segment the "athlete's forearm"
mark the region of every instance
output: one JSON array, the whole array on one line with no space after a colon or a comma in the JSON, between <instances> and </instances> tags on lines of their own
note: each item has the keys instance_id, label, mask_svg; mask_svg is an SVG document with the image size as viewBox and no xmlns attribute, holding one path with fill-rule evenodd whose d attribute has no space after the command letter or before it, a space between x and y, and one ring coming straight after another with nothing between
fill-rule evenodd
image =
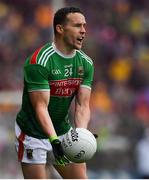
<instances>
[{"instance_id":1,"label":"athlete's forearm","mask_svg":"<svg viewBox=\"0 0 149 180\"><path fill-rule=\"evenodd\" d=\"M28 94L30 95L30 99L33 107L36 114L36 117L39 122L39 123L41 126L41 127L47 136L55 136L56 134L53 124L48 111L48 106L50 98L50 93L47 91L35 91Z\"/></svg>"},{"instance_id":2,"label":"athlete's forearm","mask_svg":"<svg viewBox=\"0 0 149 180\"><path fill-rule=\"evenodd\" d=\"M84 106L82 107L80 106L76 108L75 117L75 127L86 128L88 127L88 124L90 120L90 110L89 106Z\"/></svg>"},{"instance_id":3,"label":"athlete's forearm","mask_svg":"<svg viewBox=\"0 0 149 180\"><path fill-rule=\"evenodd\" d=\"M81 86L76 97L75 106L75 126L78 127L87 128L88 126L88 124L90 120L90 108L89 104L90 100L90 96L91 92L90 89L82 87Z\"/></svg>"},{"instance_id":4,"label":"athlete's forearm","mask_svg":"<svg viewBox=\"0 0 149 180\"><path fill-rule=\"evenodd\" d=\"M56 134L53 124L48 112L47 108L43 106L39 106L39 108L37 105L36 110L35 108L37 118L42 128L46 135L50 137L51 136L55 136Z\"/></svg>"}]
</instances>

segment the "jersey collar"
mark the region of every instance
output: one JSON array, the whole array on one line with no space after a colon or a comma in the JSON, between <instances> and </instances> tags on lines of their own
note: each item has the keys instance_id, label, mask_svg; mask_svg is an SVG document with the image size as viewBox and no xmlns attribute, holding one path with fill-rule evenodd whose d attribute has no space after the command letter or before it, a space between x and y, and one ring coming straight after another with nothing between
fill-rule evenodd
<instances>
[{"instance_id":1,"label":"jersey collar","mask_svg":"<svg viewBox=\"0 0 149 180\"><path fill-rule=\"evenodd\" d=\"M65 55L57 49L54 42L53 41L52 46L56 53L60 55L61 57L66 58L73 58L76 54L76 50L74 51L75 52L70 55Z\"/></svg>"}]
</instances>

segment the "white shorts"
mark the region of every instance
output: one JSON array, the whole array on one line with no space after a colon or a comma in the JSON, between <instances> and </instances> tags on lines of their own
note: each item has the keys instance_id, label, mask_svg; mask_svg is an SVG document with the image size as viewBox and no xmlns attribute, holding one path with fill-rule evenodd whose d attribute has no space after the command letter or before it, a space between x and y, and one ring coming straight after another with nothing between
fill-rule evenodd
<instances>
[{"instance_id":1,"label":"white shorts","mask_svg":"<svg viewBox=\"0 0 149 180\"><path fill-rule=\"evenodd\" d=\"M21 162L35 164L45 164L47 163L56 164L55 162L51 144L48 139L38 139L27 135L23 133L15 121L15 127L16 139L15 144L18 156L18 160ZM58 137L61 141L64 135Z\"/></svg>"}]
</instances>

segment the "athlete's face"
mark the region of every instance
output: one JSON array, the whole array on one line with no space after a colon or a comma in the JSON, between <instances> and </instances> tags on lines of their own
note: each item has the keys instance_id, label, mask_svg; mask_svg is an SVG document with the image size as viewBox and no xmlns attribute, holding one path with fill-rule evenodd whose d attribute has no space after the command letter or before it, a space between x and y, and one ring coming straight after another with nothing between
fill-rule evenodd
<instances>
[{"instance_id":1,"label":"athlete's face","mask_svg":"<svg viewBox=\"0 0 149 180\"><path fill-rule=\"evenodd\" d=\"M66 46L70 48L71 49L81 49L83 41L85 37L86 31L86 24L85 17L80 13L71 13L67 15L67 19L65 24L63 26L63 40Z\"/></svg>"}]
</instances>

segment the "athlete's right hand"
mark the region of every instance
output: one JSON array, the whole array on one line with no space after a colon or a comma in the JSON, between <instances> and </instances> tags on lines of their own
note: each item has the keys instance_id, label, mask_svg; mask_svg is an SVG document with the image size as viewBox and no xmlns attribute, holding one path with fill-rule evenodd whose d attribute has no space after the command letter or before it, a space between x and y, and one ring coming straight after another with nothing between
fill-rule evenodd
<instances>
[{"instance_id":1,"label":"athlete's right hand","mask_svg":"<svg viewBox=\"0 0 149 180\"><path fill-rule=\"evenodd\" d=\"M68 162L69 164L69 161L65 156L63 152L62 146L61 145L61 141L57 138L55 139L51 141L50 140L53 149L53 153L55 157L56 164L58 165L65 166Z\"/></svg>"}]
</instances>

